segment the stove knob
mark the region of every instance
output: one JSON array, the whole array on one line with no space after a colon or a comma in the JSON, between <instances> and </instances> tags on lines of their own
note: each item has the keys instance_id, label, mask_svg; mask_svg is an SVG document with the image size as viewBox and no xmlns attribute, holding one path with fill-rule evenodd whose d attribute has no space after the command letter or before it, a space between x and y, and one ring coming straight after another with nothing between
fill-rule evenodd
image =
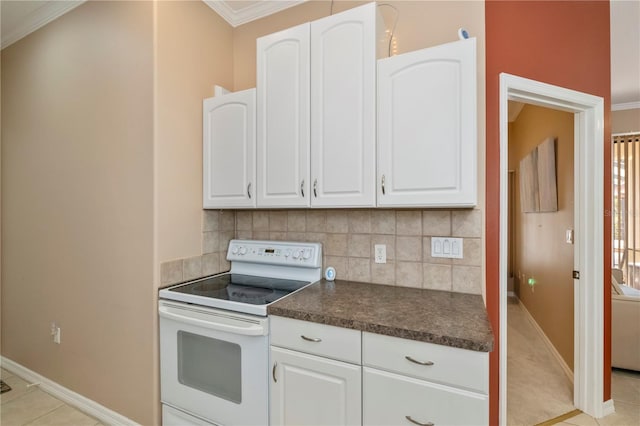
<instances>
[{"instance_id":1,"label":"stove knob","mask_svg":"<svg viewBox=\"0 0 640 426\"><path fill-rule=\"evenodd\" d=\"M309 259L311 256L311 250L309 249L305 249L303 256L304 259Z\"/></svg>"},{"instance_id":2,"label":"stove knob","mask_svg":"<svg viewBox=\"0 0 640 426\"><path fill-rule=\"evenodd\" d=\"M291 250L289 249L287 249L284 254L285 258L289 258L287 257L291 256Z\"/></svg>"},{"instance_id":3,"label":"stove knob","mask_svg":"<svg viewBox=\"0 0 640 426\"><path fill-rule=\"evenodd\" d=\"M231 251L234 255L238 253L238 248L237 246L233 246Z\"/></svg>"},{"instance_id":4,"label":"stove knob","mask_svg":"<svg viewBox=\"0 0 640 426\"><path fill-rule=\"evenodd\" d=\"M301 254L300 250L295 250L293 253L293 257L294 259L298 259L299 258Z\"/></svg>"},{"instance_id":5,"label":"stove knob","mask_svg":"<svg viewBox=\"0 0 640 426\"><path fill-rule=\"evenodd\" d=\"M240 248L240 253L241 255L245 255L247 252L247 248L243 246L241 247Z\"/></svg>"}]
</instances>

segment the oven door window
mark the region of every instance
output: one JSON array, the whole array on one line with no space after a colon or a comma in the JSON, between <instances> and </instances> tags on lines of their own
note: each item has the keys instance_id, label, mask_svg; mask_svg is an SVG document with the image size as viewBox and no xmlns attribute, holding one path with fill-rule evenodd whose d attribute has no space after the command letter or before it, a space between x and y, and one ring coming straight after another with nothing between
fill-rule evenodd
<instances>
[{"instance_id":1,"label":"oven door window","mask_svg":"<svg viewBox=\"0 0 640 426\"><path fill-rule=\"evenodd\" d=\"M178 331L177 349L178 353L178 379L181 384L238 404L242 402L241 346L237 344L184 331Z\"/></svg>"}]
</instances>

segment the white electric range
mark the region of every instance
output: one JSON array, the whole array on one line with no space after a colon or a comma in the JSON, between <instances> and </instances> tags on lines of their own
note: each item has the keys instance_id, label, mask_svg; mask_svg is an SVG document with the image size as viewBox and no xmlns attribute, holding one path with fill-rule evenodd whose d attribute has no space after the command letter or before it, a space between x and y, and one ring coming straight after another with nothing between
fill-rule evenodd
<instances>
[{"instance_id":1,"label":"white electric range","mask_svg":"<svg viewBox=\"0 0 640 426\"><path fill-rule=\"evenodd\" d=\"M231 263L231 271L161 289L159 295L161 383L161 396L163 407L163 425L268 425L268 403L269 327L267 313L268 305L319 280L321 276L322 250L320 243L308 243L244 240L231 240L226 257Z\"/></svg>"}]
</instances>

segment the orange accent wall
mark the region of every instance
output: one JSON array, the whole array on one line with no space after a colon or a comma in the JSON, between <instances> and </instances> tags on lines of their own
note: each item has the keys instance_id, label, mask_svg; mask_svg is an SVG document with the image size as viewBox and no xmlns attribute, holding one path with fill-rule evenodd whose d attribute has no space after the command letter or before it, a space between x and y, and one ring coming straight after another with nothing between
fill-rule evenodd
<instances>
[{"instance_id":1,"label":"orange accent wall","mask_svg":"<svg viewBox=\"0 0 640 426\"><path fill-rule=\"evenodd\" d=\"M502 331L499 327L499 221L500 217L499 156L499 74L503 72L603 97L605 110L604 173L604 250L603 257L605 282L609 282L611 258L609 250L611 238L611 216L607 213L611 210L610 83L610 22L609 1L500 1L490 0L485 2L486 48L486 298L488 312L495 334L497 348ZM611 398L610 365L611 342L610 337L610 289L605 284L604 293L604 401ZM490 424L498 424L499 404L499 350L491 352L490 365Z\"/></svg>"}]
</instances>

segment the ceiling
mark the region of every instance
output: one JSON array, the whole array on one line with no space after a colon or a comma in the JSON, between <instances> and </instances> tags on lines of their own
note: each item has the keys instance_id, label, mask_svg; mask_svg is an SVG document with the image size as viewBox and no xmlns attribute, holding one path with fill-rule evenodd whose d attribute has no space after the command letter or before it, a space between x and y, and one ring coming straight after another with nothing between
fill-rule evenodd
<instances>
[{"instance_id":1,"label":"ceiling","mask_svg":"<svg viewBox=\"0 0 640 426\"><path fill-rule=\"evenodd\" d=\"M640 45L640 1L611 0L611 25L612 109L640 108ZM53 1L0 0L1 26L1 43L2 49L15 42L65 13L82 4L84 0ZM255 1L233 0L202 0L234 27L299 4L307 0L261 0Z\"/></svg>"}]
</instances>

